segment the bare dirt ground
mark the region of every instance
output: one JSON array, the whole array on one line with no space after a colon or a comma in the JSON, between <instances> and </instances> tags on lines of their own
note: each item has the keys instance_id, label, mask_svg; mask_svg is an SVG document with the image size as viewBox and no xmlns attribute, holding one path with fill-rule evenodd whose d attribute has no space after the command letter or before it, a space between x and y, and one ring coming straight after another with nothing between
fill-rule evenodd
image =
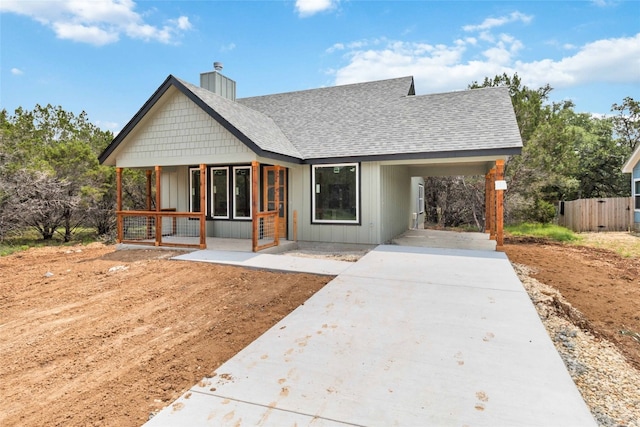
<instances>
[{"instance_id":1,"label":"bare dirt ground","mask_svg":"<svg viewBox=\"0 0 640 427\"><path fill-rule=\"evenodd\" d=\"M93 244L86 246L38 248L0 258L0 426L139 426L147 420L150 414L165 406L305 301L331 279L323 276L275 273L201 263L173 261L167 259L176 252L142 250L118 251L112 246Z\"/></svg>"},{"instance_id":2,"label":"bare dirt ground","mask_svg":"<svg viewBox=\"0 0 640 427\"><path fill-rule=\"evenodd\" d=\"M582 314L577 316L571 313L573 323L599 337L604 338L615 344L632 365L640 370L640 289L640 256L625 256L608 249L526 240L509 239L504 250L512 262L525 265L531 269L531 276L541 282L558 290L567 301ZM608 238L602 233L598 236L585 236L586 243L601 242L598 246L613 247L611 239L616 237L612 234ZM638 239L627 234L619 233L619 239Z\"/></svg>"},{"instance_id":3,"label":"bare dirt ground","mask_svg":"<svg viewBox=\"0 0 640 427\"><path fill-rule=\"evenodd\" d=\"M154 412L165 406L256 338L322 287L330 278L312 275L274 273L201 263L170 261L175 252L139 250L116 252L113 246L93 244L87 246L39 248L0 258L0 426L140 426ZM640 367L640 344L632 334L640 332L640 257L620 255L609 250L539 242L510 240L504 250L513 262L530 267L530 274L541 282L555 287L582 315L573 319L575 323L614 343L634 366Z\"/></svg>"}]
</instances>

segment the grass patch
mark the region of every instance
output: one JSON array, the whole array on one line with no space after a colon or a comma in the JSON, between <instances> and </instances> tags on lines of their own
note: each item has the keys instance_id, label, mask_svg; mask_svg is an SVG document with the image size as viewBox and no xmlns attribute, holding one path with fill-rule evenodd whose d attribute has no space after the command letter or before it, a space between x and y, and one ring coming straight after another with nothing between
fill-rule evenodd
<instances>
[{"instance_id":1,"label":"grass patch","mask_svg":"<svg viewBox=\"0 0 640 427\"><path fill-rule=\"evenodd\" d=\"M52 239L48 240L43 240L41 235L35 230L31 229L25 230L21 233L10 236L0 243L0 256L6 256L18 252L26 250L33 247L56 246L70 246L80 244L85 245L96 241L98 237L94 229L86 228L78 228L74 233L70 242L64 242L63 235L64 229L57 230L61 233L56 233Z\"/></svg>"},{"instance_id":2,"label":"grass patch","mask_svg":"<svg viewBox=\"0 0 640 427\"><path fill-rule=\"evenodd\" d=\"M513 236L543 238L560 242L576 242L580 240L580 237L575 233L567 228L552 224L528 223L522 223L522 224L506 226L505 231Z\"/></svg>"}]
</instances>

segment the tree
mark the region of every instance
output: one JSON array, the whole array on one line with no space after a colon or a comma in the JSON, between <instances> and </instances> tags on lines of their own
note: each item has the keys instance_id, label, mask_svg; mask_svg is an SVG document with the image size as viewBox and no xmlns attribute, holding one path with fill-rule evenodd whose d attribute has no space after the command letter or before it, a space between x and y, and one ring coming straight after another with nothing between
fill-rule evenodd
<instances>
[{"instance_id":1,"label":"tree","mask_svg":"<svg viewBox=\"0 0 640 427\"><path fill-rule=\"evenodd\" d=\"M103 185L98 169L97 155L105 148L113 136L110 132L104 132L88 121L85 111L77 116L58 107L37 105L32 112L18 107L12 117L4 110L0 114L3 150L11 158L5 165L5 178L19 186L21 209L25 211L23 223L38 230L44 239L50 239L60 226L64 227L63 239L69 242L76 227L87 222L87 213L91 211L92 205L99 197L99 191L115 191L108 186Z\"/></svg>"},{"instance_id":2,"label":"tree","mask_svg":"<svg viewBox=\"0 0 640 427\"><path fill-rule=\"evenodd\" d=\"M636 101L630 97L625 97L622 104L612 104L612 111L619 112L613 119L614 129L623 144L625 144L630 155L640 143L640 102Z\"/></svg>"}]
</instances>

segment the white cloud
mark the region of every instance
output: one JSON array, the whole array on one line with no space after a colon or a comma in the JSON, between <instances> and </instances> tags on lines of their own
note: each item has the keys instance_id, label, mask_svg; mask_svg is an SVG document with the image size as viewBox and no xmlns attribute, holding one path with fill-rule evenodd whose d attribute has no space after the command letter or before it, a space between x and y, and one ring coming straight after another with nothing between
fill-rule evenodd
<instances>
[{"instance_id":1,"label":"white cloud","mask_svg":"<svg viewBox=\"0 0 640 427\"><path fill-rule=\"evenodd\" d=\"M55 0L43 1L3 0L0 4L0 12L9 12L27 16L52 29L58 38L100 46L116 42L123 34L134 39L141 39L147 41L158 41L162 43L172 43L183 32L188 30L192 27L188 17L184 16L168 20L162 25L153 25L145 22L143 15L135 11L136 3L132 0Z\"/></svg>"},{"instance_id":2,"label":"white cloud","mask_svg":"<svg viewBox=\"0 0 640 427\"><path fill-rule=\"evenodd\" d=\"M226 45L221 46L220 49L221 52L229 52L235 49L236 48L236 44L232 42Z\"/></svg>"},{"instance_id":3,"label":"white cloud","mask_svg":"<svg viewBox=\"0 0 640 427\"><path fill-rule=\"evenodd\" d=\"M16 75L22 75L24 74L23 70L22 70L18 68L13 68L9 71L11 71L11 74Z\"/></svg>"},{"instance_id":4,"label":"white cloud","mask_svg":"<svg viewBox=\"0 0 640 427\"><path fill-rule=\"evenodd\" d=\"M533 17L519 12L513 12L506 16L495 18L486 18L481 24L477 25L467 25L463 27L463 30L468 32L473 31L484 31L489 30L493 28L505 25L509 23L515 22L519 22L528 23L532 21Z\"/></svg>"},{"instance_id":5,"label":"white cloud","mask_svg":"<svg viewBox=\"0 0 640 427\"><path fill-rule=\"evenodd\" d=\"M571 55L557 60L547 58L529 61L523 61L517 57L524 47L523 43L510 35L504 34L492 37L493 43L471 39L457 39L450 45L437 45L380 39L373 41L360 41L354 44L344 43L343 56L349 61L344 67L333 70L336 85L413 75L420 93L438 92L464 89L472 82L504 73L511 75L517 72L525 85L536 88L548 84L557 89L593 82L640 83L640 33L632 37L598 40L576 48Z\"/></svg>"},{"instance_id":6,"label":"white cloud","mask_svg":"<svg viewBox=\"0 0 640 427\"><path fill-rule=\"evenodd\" d=\"M307 17L323 11L331 10L336 8L339 0L296 0L295 4L295 8L301 17Z\"/></svg>"}]
</instances>

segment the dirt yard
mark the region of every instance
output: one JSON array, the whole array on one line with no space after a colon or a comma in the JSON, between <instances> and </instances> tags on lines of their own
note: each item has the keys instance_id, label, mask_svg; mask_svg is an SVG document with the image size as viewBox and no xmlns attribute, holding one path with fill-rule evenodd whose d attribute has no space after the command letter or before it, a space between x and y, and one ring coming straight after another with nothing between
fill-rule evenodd
<instances>
[{"instance_id":1,"label":"dirt yard","mask_svg":"<svg viewBox=\"0 0 640 427\"><path fill-rule=\"evenodd\" d=\"M249 343L321 288L330 278L311 275L270 273L225 266L168 260L176 253L168 251L115 251L113 246L93 244L87 246L40 248L0 258L0 426L140 426L153 413L166 405ZM636 367L640 367L640 345L630 334L640 332L640 259L623 257L610 251L536 242L509 242L504 249L512 261L532 267L536 279L560 290L567 300L585 315L585 319L577 319L596 334L613 341Z\"/></svg>"},{"instance_id":2,"label":"dirt yard","mask_svg":"<svg viewBox=\"0 0 640 427\"><path fill-rule=\"evenodd\" d=\"M585 317L571 319L577 326L590 331L597 337L605 338L615 344L633 366L640 370L640 299L640 257L625 257L607 249L529 241L518 241L513 239L505 245L505 251L512 262L525 265L531 268L535 279L558 290L568 302Z\"/></svg>"},{"instance_id":3,"label":"dirt yard","mask_svg":"<svg viewBox=\"0 0 640 427\"><path fill-rule=\"evenodd\" d=\"M165 406L305 301L328 281L328 277L300 274L270 273L202 263L170 261L175 252L139 250L114 252L114 247L92 244L88 246L40 248L0 258L0 426L140 426L154 412Z\"/></svg>"}]
</instances>

